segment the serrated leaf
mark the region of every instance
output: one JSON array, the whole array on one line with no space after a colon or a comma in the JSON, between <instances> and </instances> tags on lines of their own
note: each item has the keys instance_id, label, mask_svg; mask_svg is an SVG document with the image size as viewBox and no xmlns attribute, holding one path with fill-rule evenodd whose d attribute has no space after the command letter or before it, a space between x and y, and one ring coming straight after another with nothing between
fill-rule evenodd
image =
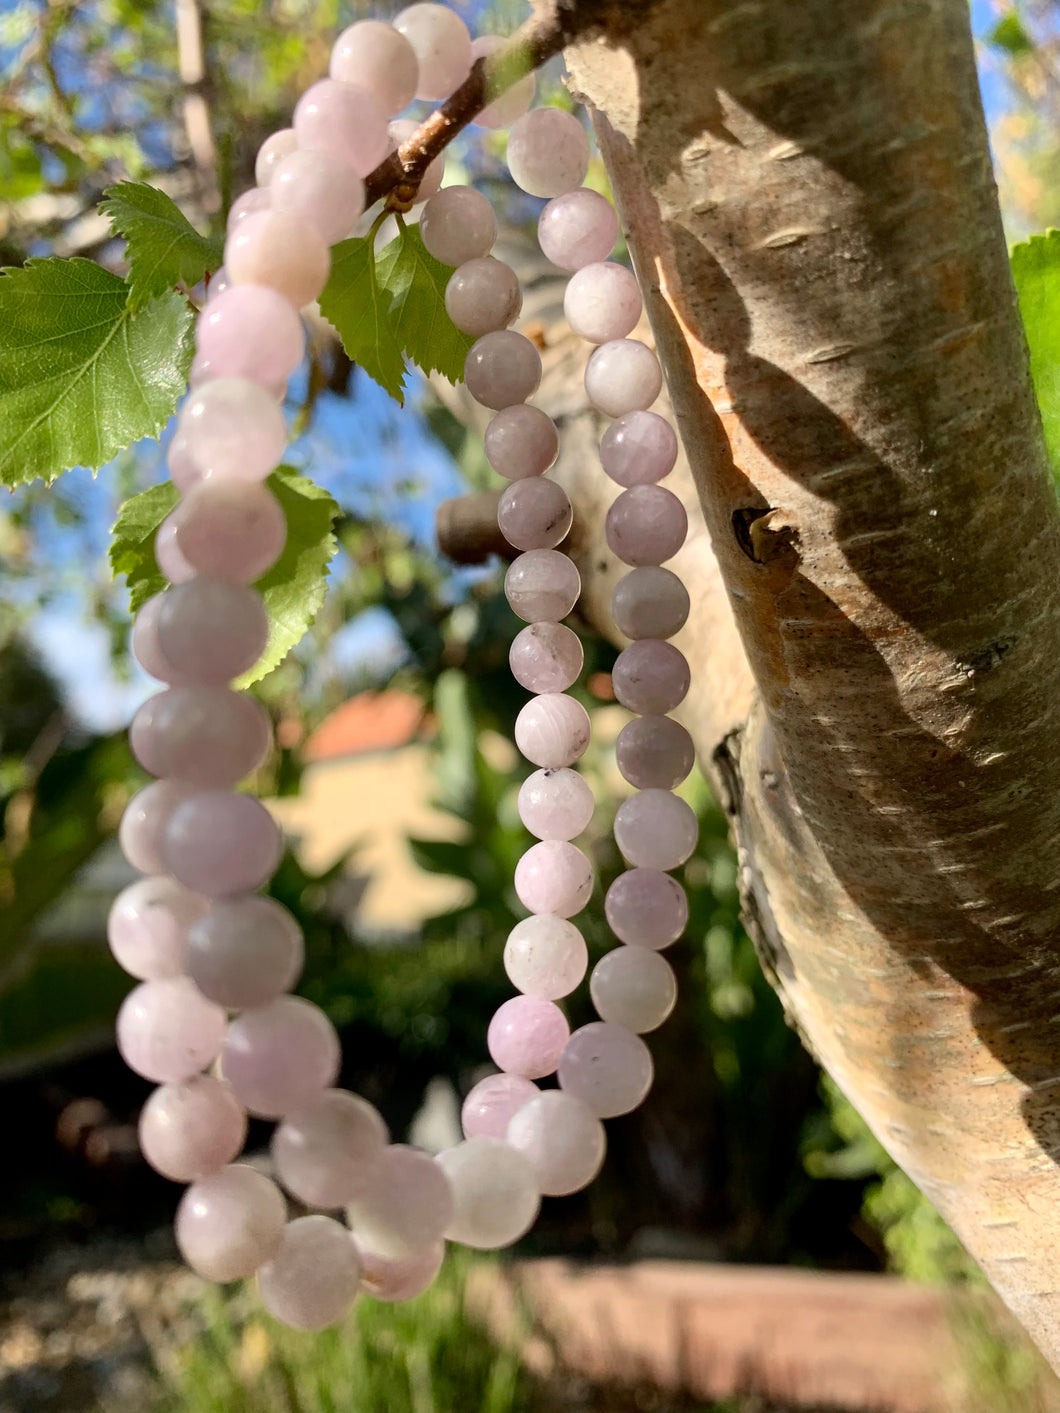
<instances>
[{"instance_id":1,"label":"serrated leaf","mask_svg":"<svg viewBox=\"0 0 1060 1413\"><path fill-rule=\"evenodd\" d=\"M223 240L200 235L167 194L145 183L123 182L106 189L99 210L110 219L113 232L126 240L130 271L128 300L131 308L138 309L151 299L172 290L181 283L189 289L221 266L223 255Z\"/></svg>"},{"instance_id":2,"label":"serrated leaf","mask_svg":"<svg viewBox=\"0 0 1060 1413\"><path fill-rule=\"evenodd\" d=\"M1031 371L1042 419L1046 442L1055 472L1060 478L1060 231L1052 230L1014 246L1011 252L1012 271L1029 348Z\"/></svg>"},{"instance_id":3,"label":"serrated leaf","mask_svg":"<svg viewBox=\"0 0 1060 1413\"><path fill-rule=\"evenodd\" d=\"M29 261L25 267L0 272L0 484L11 487L40 478L46 481L77 465L98 469L122 449L143 437L158 437L185 389L192 355L191 311L181 297L168 293L136 313L128 307L126 282L87 259L50 258Z\"/></svg>"},{"instance_id":4,"label":"serrated leaf","mask_svg":"<svg viewBox=\"0 0 1060 1413\"><path fill-rule=\"evenodd\" d=\"M390 294L379 285L372 237L349 239L333 247L330 276L319 301L321 312L337 331L348 356L403 406L404 402L404 358L390 316Z\"/></svg>"},{"instance_id":5,"label":"serrated leaf","mask_svg":"<svg viewBox=\"0 0 1060 1413\"><path fill-rule=\"evenodd\" d=\"M287 524L287 541L278 562L255 584L263 596L269 622L267 647L258 663L234 685L245 688L270 672L302 638L326 596L328 565L338 546L331 527L340 510L329 493L287 467L280 467L266 482L282 506ZM109 558L114 575L126 574L132 613L148 598L165 588L167 582L157 567L153 542L159 526L178 501L176 487L167 482L134 496L121 506L112 534Z\"/></svg>"}]
</instances>

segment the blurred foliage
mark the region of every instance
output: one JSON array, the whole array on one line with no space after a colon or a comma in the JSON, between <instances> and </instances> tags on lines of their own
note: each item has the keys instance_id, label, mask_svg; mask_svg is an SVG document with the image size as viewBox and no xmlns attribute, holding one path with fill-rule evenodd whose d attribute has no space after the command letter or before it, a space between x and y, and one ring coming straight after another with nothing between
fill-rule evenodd
<instances>
[{"instance_id":1,"label":"blurred foliage","mask_svg":"<svg viewBox=\"0 0 1060 1413\"><path fill-rule=\"evenodd\" d=\"M984 67L1000 75L1005 85L1006 105L993 124L991 136L997 160L995 164L1006 223L1015 239L1047 227L1060 225L1060 7L1055 0L993 0L996 19L985 36Z\"/></svg>"}]
</instances>

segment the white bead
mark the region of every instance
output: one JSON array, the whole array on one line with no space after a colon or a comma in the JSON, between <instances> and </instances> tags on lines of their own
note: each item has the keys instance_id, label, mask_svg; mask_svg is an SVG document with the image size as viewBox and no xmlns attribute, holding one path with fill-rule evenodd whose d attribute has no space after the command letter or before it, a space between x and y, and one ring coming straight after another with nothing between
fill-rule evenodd
<instances>
[{"instance_id":1,"label":"white bead","mask_svg":"<svg viewBox=\"0 0 1060 1413\"><path fill-rule=\"evenodd\" d=\"M474 1248L490 1250L511 1245L527 1232L536 1218L540 1204L539 1192L531 1163L502 1140L476 1136L438 1155L437 1161L449 1180L454 1200L454 1216L445 1234L448 1239Z\"/></svg>"}]
</instances>

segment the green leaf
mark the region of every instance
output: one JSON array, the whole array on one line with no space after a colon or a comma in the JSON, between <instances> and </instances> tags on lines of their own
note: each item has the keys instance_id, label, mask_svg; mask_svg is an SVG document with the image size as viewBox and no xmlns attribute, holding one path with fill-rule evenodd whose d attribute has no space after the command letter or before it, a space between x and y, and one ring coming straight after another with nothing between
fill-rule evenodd
<instances>
[{"instance_id":1,"label":"green leaf","mask_svg":"<svg viewBox=\"0 0 1060 1413\"><path fill-rule=\"evenodd\" d=\"M12 487L39 478L47 481L79 464L97 470L123 448L143 437L158 437L186 387L192 352L190 309L182 298L170 293L135 313L128 307L126 282L87 259L47 258L0 273L0 484Z\"/></svg>"},{"instance_id":2,"label":"green leaf","mask_svg":"<svg viewBox=\"0 0 1060 1413\"><path fill-rule=\"evenodd\" d=\"M411 359L426 373L437 371L454 383L462 378L464 362L473 340L455 328L445 309L444 291L452 270L427 254L416 225L404 226L399 236L373 258L373 236L348 240L333 248L331 276L320 300L321 311L337 330L348 355L400 403L404 402L405 358Z\"/></svg>"},{"instance_id":3,"label":"green leaf","mask_svg":"<svg viewBox=\"0 0 1060 1413\"><path fill-rule=\"evenodd\" d=\"M221 266L223 255L223 241L219 238L207 238L198 233L175 204L165 193L145 183L124 182L108 188L99 207L101 213L109 217L114 234L125 238L130 271L128 299L131 308L139 309L152 298L163 294L181 284L189 289Z\"/></svg>"},{"instance_id":4,"label":"green leaf","mask_svg":"<svg viewBox=\"0 0 1060 1413\"><path fill-rule=\"evenodd\" d=\"M1006 52L1013 57L1021 56L1033 51L1035 47L1034 42L1027 33L1018 15L1010 13L998 22L986 37L987 44Z\"/></svg>"},{"instance_id":5,"label":"green leaf","mask_svg":"<svg viewBox=\"0 0 1060 1413\"><path fill-rule=\"evenodd\" d=\"M1046 441L1055 472L1060 478L1060 231L1052 230L1013 247L1011 254L1012 271L1029 348L1031 371L1043 423Z\"/></svg>"},{"instance_id":6,"label":"green leaf","mask_svg":"<svg viewBox=\"0 0 1060 1413\"><path fill-rule=\"evenodd\" d=\"M261 660L235 685L245 687L259 680L280 663L290 649L301 640L326 595L328 566L338 546L331 528L339 509L330 494L287 467L280 467L266 481L283 508L287 524L287 541L279 560L256 584L263 597L269 620L269 638ZM120 507L108 556L114 575L125 574L130 592L130 609L134 613L145 600L166 587L166 581L158 568L153 549L156 530L178 501L177 488L167 482L134 496Z\"/></svg>"}]
</instances>

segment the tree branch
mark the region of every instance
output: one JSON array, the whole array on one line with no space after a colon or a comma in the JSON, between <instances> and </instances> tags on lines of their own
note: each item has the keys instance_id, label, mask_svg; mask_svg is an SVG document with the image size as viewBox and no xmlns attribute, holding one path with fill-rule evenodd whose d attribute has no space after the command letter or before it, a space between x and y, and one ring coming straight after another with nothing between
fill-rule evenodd
<instances>
[{"instance_id":1,"label":"tree branch","mask_svg":"<svg viewBox=\"0 0 1060 1413\"><path fill-rule=\"evenodd\" d=\"M204 211L212 215L220 210L221 200L217 174L217 155L207 94L207 74L201 10L198 0L176 0L175 15L179 74L183 88L183 119L189 147L199 180L200 198Z\"/></svg>"}]
</instances>

